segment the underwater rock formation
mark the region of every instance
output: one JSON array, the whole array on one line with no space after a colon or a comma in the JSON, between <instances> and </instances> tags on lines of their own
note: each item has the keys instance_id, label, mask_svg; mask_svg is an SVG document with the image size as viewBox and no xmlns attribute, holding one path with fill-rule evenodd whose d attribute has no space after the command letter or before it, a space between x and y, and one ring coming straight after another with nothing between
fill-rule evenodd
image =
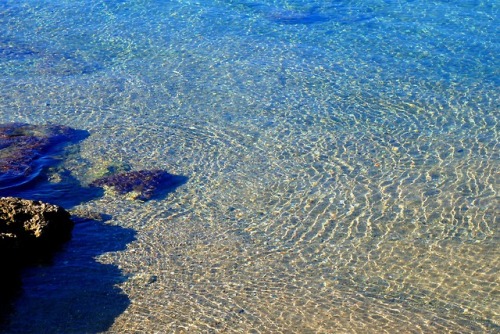
<instances>
[{"instance_id":1,"label":"underwater rock formation","mask_svg":"<svg viewBox=\"0 0 500 334\"><path fill-rule=\"evenodd\" d=\"M9 123L7 124L0 124L0 190L17 187L34 180L41 172L44 168L53 164L57 160L53 158L61 149L66 144L80 140L84 138L88 135L86 131L76 130L66 126L58 125L32 125L21 123Z\"/></svg>"},{"instance_id":2,"label":"underwater rock formation","mask_svg":"<svg viewBox=\"0 0 500 334\"><path fill-rule=\"evenodd\" d=\"M308 25L332 21L342 24L360 23L360 22L372 20L374 15L369 7L363 6L353 6L349 2L339 1L332 3L325 3L320 6L304 4L303 6L295 5L283 7L267 5L263 3L242 1L237 3L239 7L251 11L272 22L282 25Z\"/></svg>"},{"instance_id":3,"label":"underwater rock formation","mask_svg":"<svg viewBox=\"0 0 500 334\"><path fill-rule=\"evenodd\" d=\"M42 43L36 43L32 41L25 41L21 39L8 37L4 36L0 36L0 59L16 62L20 66L12 66L14 71L18 70L24 73L29 73L39 75L66 76L83 75L93 73L102 69L103 65L91 54L87 53L76 46L74 49L67 45L62 49Z\"/></svg>"},{"instance_id":4,"label":"underwater rock formation","mask_svg":"<svg viewBox=\"0 0 500 334\"><path fill-rule=\"evenodd\" d=\"M97 179L90 184L92 187L108 187L120 194L134 193L134 198L143 200L147 200L158 194L163 190L171 188L179 184L184 182L186 178L182 176L173 175L163 170L139 170L141 171L136 171L121 173Z\"/></svg>"},{"instance_id":5,"label":"underwater rock formation","mask_svg":"<svg viewBox=\"0 0 500 334\"><path fill-rule=\"evenodd\" d=\"M322 15L311 10L300 12L302 11L295 11L276 8L269 11L266 16L271 21L281 24L288 24L292 25L303 24L311 24L325 22L330 20L331 18Z\"/></svg>"}]
</instances>

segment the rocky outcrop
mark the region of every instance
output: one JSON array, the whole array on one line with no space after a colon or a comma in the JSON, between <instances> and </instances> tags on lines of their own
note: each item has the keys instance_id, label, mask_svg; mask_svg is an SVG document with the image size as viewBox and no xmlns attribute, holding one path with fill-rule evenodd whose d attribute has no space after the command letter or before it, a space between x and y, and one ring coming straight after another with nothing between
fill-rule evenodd
<instances>
[{"instance_id":1,"label":"rocky outcrop","mask_svg":"<svg viewBox=\"0 0 500 334\"><path fill-rule=\"evenodd\" d=\"M141 170L139 171L134 171L121 173L97 179L90 184L92 187L107 187L119 194L131 194L131 198L135 199L146 200L150 199L162 192L185 182L186 177L169 174L168 172L161 170Z\"/></svg>"},{"instance_id":2,"label":"rocky outcrop","mask_svg":"<svg viewBox=\"0 0 500 334\"><path fill-rule=\"evenodd\" d=\"M6 262L10 259L22 257L28 252L43 252L52 250L71 237L71 232L74 225L69 213L61 207L39 201L35 201L11 197L2 197L0 200L0 251L7 257Z\"/></svg>"},{"instance_id":3,"label":"rocky outcrop","mask_svg":"<svg viewBox=\"0 0 500 334\"><path fill-rule=\"evenodd\" d=\"M0 331L3 324L6 320L7 314L11 312L14 299L21 287L21 269L27 265L49 262L53 252L65 241L69 239L74 225L69 213L61 207L41 202L11 197L0 197L0 204L0 324Z\"/></svg>"}]
</instances>

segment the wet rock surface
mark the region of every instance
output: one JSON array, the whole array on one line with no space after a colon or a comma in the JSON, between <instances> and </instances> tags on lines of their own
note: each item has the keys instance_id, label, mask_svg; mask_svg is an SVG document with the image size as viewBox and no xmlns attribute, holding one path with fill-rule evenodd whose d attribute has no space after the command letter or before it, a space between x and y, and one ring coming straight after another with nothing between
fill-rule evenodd
<instances>
[{"instance_id":1,"label":"wet rock surface","mask_svg":"<svg viewBox=\"0 0 500 334\"><path fill-rule=\"evenodd\" d=\"M9 255L7 260L24 256L26 252L30 251L43 252L54 248L70 238L74 224L70 217L69 213L61 207L39 201L35 201L11 197L2 197L0 200L0 249L4 255Z\"/></svg>"}]
</instances>

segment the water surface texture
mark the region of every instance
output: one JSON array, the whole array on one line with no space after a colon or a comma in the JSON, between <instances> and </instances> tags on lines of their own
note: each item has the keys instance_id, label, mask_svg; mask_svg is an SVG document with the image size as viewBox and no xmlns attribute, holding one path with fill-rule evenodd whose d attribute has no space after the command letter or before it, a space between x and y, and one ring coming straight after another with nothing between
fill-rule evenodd
<instances>
[{"instance_id":1,"label":"water surface texture","mask_svg":"<svg viewBox=\"0 0 500 334\"><path fill-rule=\"evenodd\" d=\"M89 289L83 301L72 299L74 321L63 328L73 333L104 331L110 333L492 333L500 331L499 221L500 211L499 5L496 0L432 1L344 0L339 1L269 0L130 1L10 0L0 1L0 123L61 124L90 132L77 151L63 165L85 187L102 168L128 166L129 170L161 169L189 180L163 198L140 201L108 192L72 207L111 216L104 224L135 233L120 245L87 252L95 256L89 280L110 268L102 283L108 294L88 282L77 266L89 265L88 255L81 265L74 253L82 246L81 236L76 238L50 267L30 269L12 314L7 333L56 333L62 324L55 314L67 308L52 297L49 307L39 307L51 292L37 275L54 278L52 289L66 296L77 296L76 290ZM82 284L64 284L66 270L68 280L82 280ZM94 304L102 306L101 311L90 310Z\"/></svg>"}]
</instances>

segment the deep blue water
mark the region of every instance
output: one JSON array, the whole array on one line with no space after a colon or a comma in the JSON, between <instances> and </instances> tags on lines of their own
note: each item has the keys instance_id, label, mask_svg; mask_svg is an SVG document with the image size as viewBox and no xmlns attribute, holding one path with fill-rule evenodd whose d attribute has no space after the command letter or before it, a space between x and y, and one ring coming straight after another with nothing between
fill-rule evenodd
<instances>
[{"instance_id":1,"label":"deep blue water","mask_svg":"<svg viewBox=\"0 0 500 334\"><path fill-rule=\"evenodd\" d=\"M6 333L180 332L295 332L300 333L365 332L494 332L499 330L498 228L500 179L499 44L499 5L497 1L282 1L8 1L0 1L0 123L14 122L63 124L89 132L89 136L70 151L58 168L46 171L47 181L20 194L40 198L46 196L72 210L106 214L107 222L90 221L76 227L73 240L48 264L25 271L21 294L14 300ZM144 202L110 192L84 197L77 192L108 170L159 169L186 176L188 181L166 197ZM57 183L67 175L72 183Z\"/></svg>"}]
</instances>

